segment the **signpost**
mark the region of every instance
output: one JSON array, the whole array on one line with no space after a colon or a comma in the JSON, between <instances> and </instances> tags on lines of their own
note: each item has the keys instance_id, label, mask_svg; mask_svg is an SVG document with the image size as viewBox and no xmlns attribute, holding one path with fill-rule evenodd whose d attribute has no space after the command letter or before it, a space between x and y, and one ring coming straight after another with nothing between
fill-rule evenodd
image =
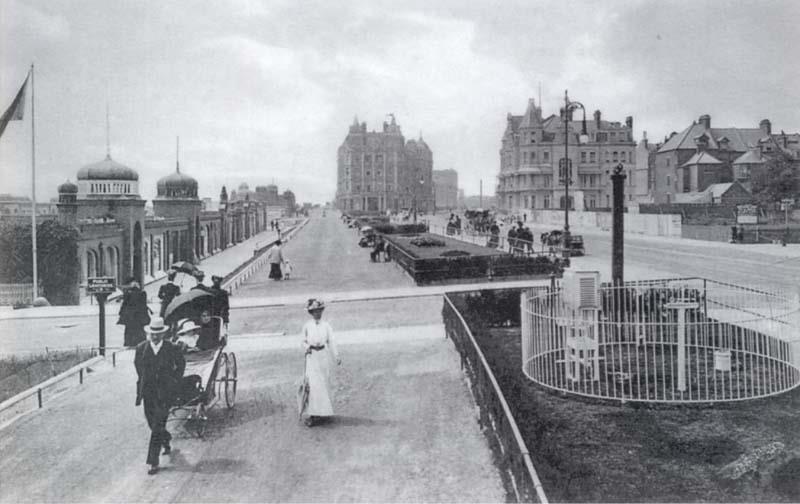
<instances>
[{"instance_id":1,"label":"signpost","mask_svg":"<svg viewBox=\"0 0 800 504\"><path fill-rule=\"evenodd\" d=\"M116 283L114 277L89 277L87 285L87 295L95 295L99 306L99 354L104 357L105 354L105 302L108 296L116 290Z\"/></svg>"},{"instance_id":2,"label":"signpost","mask_svg":"<svg viewBox=\"0 0 800 504\"><path fill-rule=\"evenodd\" d=\"M790 198L786 198L781 200L781 206L785 213L785 225L788 225L788 211L792 208L794 204L794 200Z\"/></svg>"},{"instance_id":3,"label":"signpost","mask_svg":"<svg viewBox=\"0 0 800 504\"><path fill-rule=\"evenodd\" d=\"M758 207L755 205L737 205L737 224L758 224Z\"/></svg>"}]
</instances>

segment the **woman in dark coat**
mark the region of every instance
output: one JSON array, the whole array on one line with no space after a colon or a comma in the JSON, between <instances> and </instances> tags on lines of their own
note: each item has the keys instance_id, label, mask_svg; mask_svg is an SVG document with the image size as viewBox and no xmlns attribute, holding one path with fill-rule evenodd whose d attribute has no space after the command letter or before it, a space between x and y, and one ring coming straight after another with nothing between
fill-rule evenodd
<instances>
[{"instance_id":1,"label":"woman in dark coat","mask_svg":"<svg viewBox=\"0 0 800 504\"><path fill-rule=\"evenodd\" d=\"M144 327L150 323L149 309L147 305L147 295L139 286L138 282L132 280L128 289L124 292L122 304L119 311L119 319L117 323L125 326L124 339L124 346L129 347L133 347L145 340L145 334Z\"/></svg>"}]
</instances>

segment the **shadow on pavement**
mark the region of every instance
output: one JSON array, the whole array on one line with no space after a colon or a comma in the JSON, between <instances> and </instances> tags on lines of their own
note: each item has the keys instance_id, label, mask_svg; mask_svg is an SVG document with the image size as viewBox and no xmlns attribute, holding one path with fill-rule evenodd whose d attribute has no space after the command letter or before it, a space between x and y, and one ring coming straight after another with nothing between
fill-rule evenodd
<instances>
[{"instance_id":1,"label":"shadow on pavement","mask_svg":"<svg viewBox=\"0 0 800 504\"><path fill-rule=\"evenodd\" d=\"M317 420L314 428L321 427L325 428L346 427L371 426L393 426L398 424L399 422L395 420L385 419L374 419L365 417L347 416L335 416L327 418L324 417Z\"/></svg>"}]
</instances>

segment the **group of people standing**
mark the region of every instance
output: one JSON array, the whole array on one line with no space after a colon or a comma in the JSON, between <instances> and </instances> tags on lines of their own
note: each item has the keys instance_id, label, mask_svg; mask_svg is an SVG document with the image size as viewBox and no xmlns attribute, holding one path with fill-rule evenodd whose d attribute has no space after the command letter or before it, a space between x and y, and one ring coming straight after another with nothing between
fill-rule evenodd
<instances>
[{"instance_id":1,"label":"group of people standing","mask_svg":"<svg viewBox=\"0 0 800 504\"><path fill-rule=\"evenodd\" d=\"M533 234L529 227L524 225L522 221L517 221L517 227L512 226L508 232L507 238L509 250L512 254L524 254L527 249L528 254L533 252Z\"/></svg>"},{"instance_id":2,"label":"group of people standing","mask_svg":"<svg viewBox=\"0 0 800 504\"><path fill-rule=\"evenodd\" d=\"M123 292L117 325L125 325L123 346L128 347L134 347L145 340L145 328L151 321L152 312L147 304L147 294L134 278L129 278ZM193 274L197 284L191 289L199 289L214 295L212 303L212 316L220 316L226 325L229 319L229 294L222 286L223 277L212 275L212 286L207 286L203 283L204 279L204 272L197 270ZM175 282L177 272L171 269L167 274L167 282L159 288L158 297L161 301L159 317L163 319L168 305L176 297L181 294L181 288Z\"/></svg>"}]
</instances>

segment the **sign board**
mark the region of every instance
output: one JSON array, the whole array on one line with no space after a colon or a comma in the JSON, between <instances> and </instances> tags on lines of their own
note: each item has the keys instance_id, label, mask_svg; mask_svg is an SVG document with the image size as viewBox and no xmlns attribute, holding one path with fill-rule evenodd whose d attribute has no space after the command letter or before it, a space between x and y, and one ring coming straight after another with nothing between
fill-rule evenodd
<instances>
[{"instance_id":1,"label":"sign board","mask_svg":"<svg viewBox=\"0 0 800 504\"><path fill-rule=\"evenodd\" d=\"M742 224L758 224L758 207L755 205L737 205L737 223Z\"/></svg>"},{"instance_id":2,"label":"sign board","mask_svg":"<svg viewBox=\"0 0 800 504\"><path fill-rule=\"evenodd\" d=\"M112 294L116 289L115 277L89 277L87 284L87 295L98 294Z\"/></svg>"}]
</instances>

